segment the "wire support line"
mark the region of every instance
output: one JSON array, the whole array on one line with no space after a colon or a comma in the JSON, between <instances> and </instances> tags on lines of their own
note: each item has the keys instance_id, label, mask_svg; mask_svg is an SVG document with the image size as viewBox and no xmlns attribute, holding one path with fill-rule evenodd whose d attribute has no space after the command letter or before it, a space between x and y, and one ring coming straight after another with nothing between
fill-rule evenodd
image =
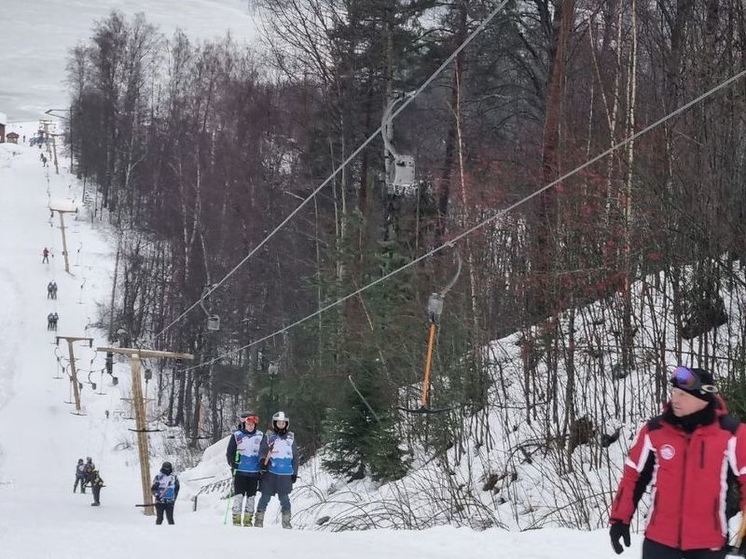
<instances>
[{"instance_id":1,"label":"wire support line","mask_svg":"<svg viewBox=\"0 0 746 559\"><path fill-rule=\"evenodd\" d=\"M377 279L304 317L293 322L269 334L236 349L227 352L207 361L192 366L183 370L184 372L201 367L210 365L220 360L268 340L322 314L327 311L381 283L407 269L453 245L462 239L538 196L542 193L564 181L649 132L742 78L746 75L746 70L742 70L701 95L664 116L658 120L614 145L565 174L516 202L486 218L482 221L458 234L448 241L432 249L428 252Z\"/></svg>"},{"instance_id":2,"label":"wire support line","mask_svg":"<svg viewBox=\"0 0 746 559\"><path fill-rule=\"evenodd\" d=\"M154 340L158 339L167 331L185 317L207 297L221 286L288 223L325 187L382 132L383 123L304 200L279 224L216 284L212 286L195 302L155 335ZM413 94L407 96L400 106L389 118L389 122L393 121L414 99L422 93L459 54L477 37L503 8L509 0L503 0L430 76Z\"/></svg>"}]
</instances>

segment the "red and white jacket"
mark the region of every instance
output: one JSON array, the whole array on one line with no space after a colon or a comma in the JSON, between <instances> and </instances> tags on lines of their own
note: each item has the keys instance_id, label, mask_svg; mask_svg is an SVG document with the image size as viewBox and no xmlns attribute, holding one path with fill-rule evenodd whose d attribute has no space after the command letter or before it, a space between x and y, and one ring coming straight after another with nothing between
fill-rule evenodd
<instances>
[{"instance_id":1,"label":"red and white jacket","mask_svg":"<svg viewBox=\"0 0 746 559\"><path fill-rule=\"evenodd\" d=\"M616 497L610 514L611 522L620 521L629 524L638 504L648 485L652 483L651 505L644 537L661 544L682 550L723 548L727 538L726 497L729 479L737 479L741 488L740 509L746 511L746 426L728 414L725 405L719 398L715 421L711 424L699 426L691 434L668 422L661 416L652 419L641 428L630 450Z\"/></svg>"}]
</instances>

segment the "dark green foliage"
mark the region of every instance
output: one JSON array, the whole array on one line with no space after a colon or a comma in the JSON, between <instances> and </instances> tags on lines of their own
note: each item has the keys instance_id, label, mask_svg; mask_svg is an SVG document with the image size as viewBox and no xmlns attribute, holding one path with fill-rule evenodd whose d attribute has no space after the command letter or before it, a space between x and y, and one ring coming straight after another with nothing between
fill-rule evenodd
<instances>
[{"instance_id":1,"label":"dark green foliage","mask_svg":"<svg viewBox=\"0 0 746 559\"><path fill-rule=\"evenodd\" d=\"M371 361L362 362L353 376L355 383L368 405L360 398L349 382L338 388L344 392L344 399L339 408L330 411L328 417L324 422L324 440L326 447L323 462L324 467L336 474L348 476L352 479L360 479L369 473L374 480L389 481L398 479L407 473L407 465L399 440L394 428L394 411L386 404L391 397L382 390L380 365Z\"/></svg>"},{"instance_id":2,"label":"dark green foliage","mask_svg":"<svg viewBox=\"0 0 746 559\"><path fill-rule=\"evenodd\" d=\"M746 421L746 378L740 376L728 379L719 383L721 393L728 407L730 413L736 416L742 421Z\"/></svg>"}]
</instances>

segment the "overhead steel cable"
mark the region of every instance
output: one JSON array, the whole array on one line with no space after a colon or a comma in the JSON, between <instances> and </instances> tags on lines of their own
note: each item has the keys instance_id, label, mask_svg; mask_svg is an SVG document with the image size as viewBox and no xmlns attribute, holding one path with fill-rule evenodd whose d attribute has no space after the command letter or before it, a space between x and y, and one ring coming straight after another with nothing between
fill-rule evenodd
<instances>
[{"instance_id":1,"label":"overhead steel cable","mask_svg":"<svg viewBox=\"0 0 746 559\"><path fill-rule=\"evenodd\" d=\"M204 292L202 296L154 336L154 340L158 339L167 331L185 317L207 297L222 285L287 224L326 186L381 133L383 123L309 195L279 224L219 281ZM392 113L389 122L395 118L421 93L437 78L440 74L486 27L508 2L508 0L504 0L494 9L488 15L477 27L430 76L415 92L407 96L398 109Z\"/></svg>"},{"instance_id":2,"label":"overhead steel cable","mask_svg":"<svg viewBox=\"0 0 746 559\"><path fill-rule=\"evenodd\" d=\"M436 254L485 226L557 185L649 132L742 78L746 75L746 69L738 73L644 128L621 141L565 174L514 203L460 233L451 239L417 258L377 279L304 317L269 334L236 349L227 352L207 361L188 367L185 371L212 364L228 356L232 355L268 340L293 328L327 311L381 283L403 271Z\"/></svg>"}]
</instances>

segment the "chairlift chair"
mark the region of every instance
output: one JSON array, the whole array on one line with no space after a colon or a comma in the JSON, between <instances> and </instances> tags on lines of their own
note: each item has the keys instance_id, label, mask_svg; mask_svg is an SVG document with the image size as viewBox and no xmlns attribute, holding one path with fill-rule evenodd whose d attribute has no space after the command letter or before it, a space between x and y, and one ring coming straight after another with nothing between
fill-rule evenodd
<instances>
[{"instance_id":1,"label":"chairlift chair","mask_svg":"<svg viewBox=\"0 0 746 559\"><path fill-rule=\"evenodd\" d=\"M215 332L220 330L220 319L219 315L215 314L210 314L207 309L204 303L205 298L213 286L203 286L203 294L199 301L200 306L207 317L207 322L206 327L208 332Z\"/></svg>"},{"instance_id":2,"label":"chairlift chair","mask_svg":"<svg viewBox=\"0 0 746 559\"><path fill-rule=\"evenodd\" d=\"M415 158L411 155L400 154L393 145L389 137L389 132L392 121L391 115L396 104L407 97L406 95L391 100L383 113L381 130L384 144L385 154L391 160L388 168L388 172L385 178L387 191L388 195L401 196L405 196L414 195L418 188L418 184L416 180L416 167Z\"/></svg>"},{"instance_id":3,"label":"chairlift chair","mask_svg":"<svg viewBox=\"0 0 746 559\"><path fill-rule=\"evenodd\" d=\"M214 332L220 330L220 319L219 315L209 315L207 319L207 330Z\"/></svg>"}]
</instances>

